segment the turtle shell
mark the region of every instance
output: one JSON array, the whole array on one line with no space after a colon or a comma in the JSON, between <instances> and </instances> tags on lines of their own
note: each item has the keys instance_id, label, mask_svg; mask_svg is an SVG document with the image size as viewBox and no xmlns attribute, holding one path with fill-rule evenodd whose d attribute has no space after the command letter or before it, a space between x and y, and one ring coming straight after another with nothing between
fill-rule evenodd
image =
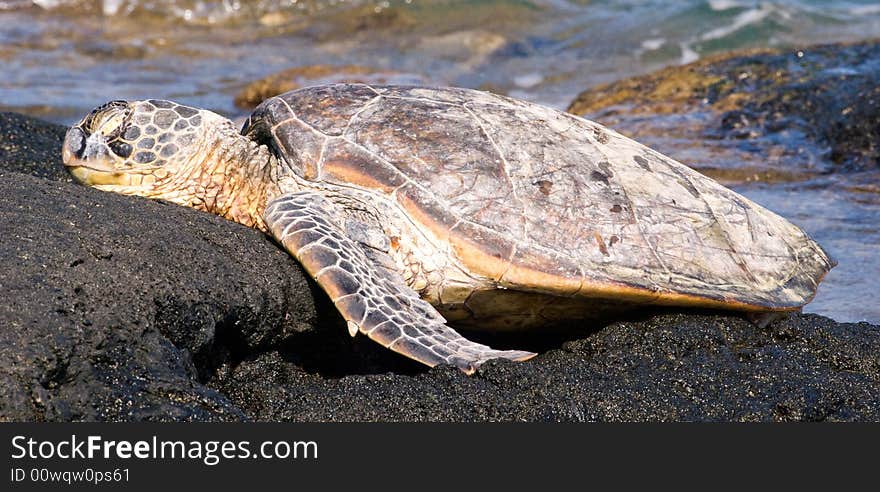
<instances>
[{"instance_id":1,"label":"turtle shell","mask_svg":"<svg viewBox=\"0 0 880 492\"><path fill-rule=\"evenodd\" d=\"M546 107L488 93L464 89L352 85L343 84L304 88L267 100L256 109L244 131L257 139L261 135L292 168L307 178L361 187L387 196L427 233L444 242L470 272L510 289L642 303L758 310L789 310L811 301L821 279L835 262L797 226L680 163L596 123Z\"/></svg>"}]
</instances>

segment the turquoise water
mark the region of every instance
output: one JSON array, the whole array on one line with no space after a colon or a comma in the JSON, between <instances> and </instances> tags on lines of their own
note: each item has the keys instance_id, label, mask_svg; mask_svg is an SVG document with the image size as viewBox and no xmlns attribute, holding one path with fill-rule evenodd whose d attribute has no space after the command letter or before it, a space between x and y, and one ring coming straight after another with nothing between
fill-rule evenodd
<instances>
[{"instance_id":1,"label":"turquoise water","mask_svg":"<svg viewBox=\"0 0 880 492\"><path fill-rule=\"evenodd\" d=\"M489 89L563 109L584 88L730 50L758 46L785 46L880 37L880 4L872 2L702 0L674 1L512 1L508 0L354 1L265 0L251 1L134 0L0 0L0 110L18 111L66 124L109 99L167 98L215 110L235 118L247 113L233 104L234 95L249 82L290 67L317 64L357 64L380 70L407 73L432 83ZM880 321L880 307L872 298L880 289L880 204L875 193L846 192L849 176L833 183L737 186L738 190L797 222L818 238L840 261L808 309L845 321ZM674 154L674 146L660 139L650 143L689 163L712 157Z\"/></svg>"}]
</instances>

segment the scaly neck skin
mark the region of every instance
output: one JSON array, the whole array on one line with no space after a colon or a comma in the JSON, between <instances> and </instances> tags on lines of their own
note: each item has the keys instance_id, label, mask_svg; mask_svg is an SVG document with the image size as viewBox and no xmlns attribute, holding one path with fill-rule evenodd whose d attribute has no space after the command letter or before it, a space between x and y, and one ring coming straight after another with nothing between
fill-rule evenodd
<instances>
[{"instance_id":1,"label":"scaly neck skin","mask_svg":"<svg viewBox=\"0 0 880 492\"><path fill-rule=\"evenodd\" d=\"M193 192L190 206L213 213L247 226L267 231L262 216L268 201L279 194L277 159L268 149L237 133L219 135L213 143L207 145L204 160L198 165L193 166L193 171L187 178Z\"/></svg>"}]
</instances>

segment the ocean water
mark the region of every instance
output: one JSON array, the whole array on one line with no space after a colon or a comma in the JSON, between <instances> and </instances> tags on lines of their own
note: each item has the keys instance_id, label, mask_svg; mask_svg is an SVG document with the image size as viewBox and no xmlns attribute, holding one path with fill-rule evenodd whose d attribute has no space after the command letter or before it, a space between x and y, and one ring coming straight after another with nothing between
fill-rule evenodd
<instances>
[{"instance_id":1,"label":"ocean water","mask_svg":"<svg viewBox=\"0 0 880 492\"><path fill-rule=\"evenodd\" d=\"M880 37L880 3L863 1L631 0L258 0L254 1L144 0L0 0L0 110L18 111L68 125L108 99L165 98L212 109L236 119L248 113L233 104L235 94L251 81L291 67L321 64L338 65L353 64L407 74L438 84L483 88L564 109L580 91L591 86L736 49L767 46L779 47ZM807 309L839 320L880 322L880 305L872 297L880 288L880 202L876 192L851 192L845 175L825 183L741 184L734 188L805 227L840 261ZM661 139L652 143L664 152L675 150ZM671 153L684 161L705 157Z\"/></svg>"}]
</instances>

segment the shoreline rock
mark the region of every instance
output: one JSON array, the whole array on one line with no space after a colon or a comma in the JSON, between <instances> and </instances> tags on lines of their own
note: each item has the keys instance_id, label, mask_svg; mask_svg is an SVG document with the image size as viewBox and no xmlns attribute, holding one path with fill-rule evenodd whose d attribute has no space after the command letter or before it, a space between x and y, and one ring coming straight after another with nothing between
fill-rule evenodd
<instances>
[{"instance_id":1,"label":"shoreline rock","mask_svg":"<svg viewBox=\"0 0 880 492\"><path fill-rule=\"evenodd\" d=\"M756 161L775 153L789 153L798 157L789 161L821 160L831 164L830 170L816 162L807 162L803 168L792 172L860 171L880 169L880 63L880 42L874 40L860 43L819 45L785 50L750 50L713 56L686 65L670 67L651 73L584 90L570 105L567 111L594 119L617 128L623 128L637 138L652 135L652 129L638 123L648 115L671 115L662 131L711 146L714 142L719 152L727 151L724 141L742 142L735 160L752 151ZM797 156L803 146L812 146L812 156Z\"/></svg>"},{"instance_id":2,"label":"shoreline rock","mask_svg":"<svg viewBox=\"0 0 880 492\"><path fill-rule=\"evenodd\" d=\"M427 369L360 337L350 338L341 319L295 261L261 233L204 213L168 204L107 193L69 183L57 157L64 129L19 115L2 114L0 122L0 192L0 262L0 294L7 300L0 308L0 421L133 420L212 420L331 421L372 420L460 421L509 420L549 421L790 420L880 420L880 327L865 323L844 324L816 315L796 315L762 330L735 316L709 313L659 313L613 324L600 330L589 326L568 341L539 336L520 342L498 337L497 343L523 343L550 348L528 363L491 361L470 378L449 367ZM31 132L47 138L18 144Z\"/></svg>"}]
</instances>

